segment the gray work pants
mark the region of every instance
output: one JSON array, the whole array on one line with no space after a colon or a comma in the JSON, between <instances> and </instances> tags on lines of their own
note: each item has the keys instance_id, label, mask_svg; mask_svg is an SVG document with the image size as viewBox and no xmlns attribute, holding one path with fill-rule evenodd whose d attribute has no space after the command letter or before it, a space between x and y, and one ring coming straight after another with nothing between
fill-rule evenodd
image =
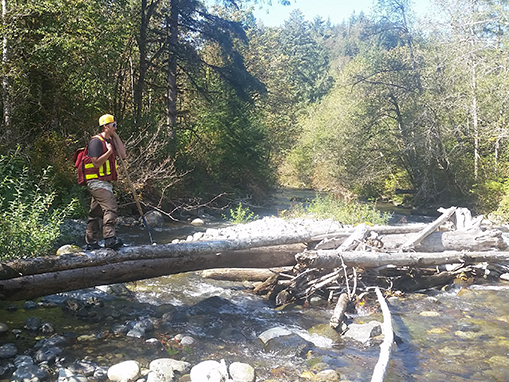
<instances>
[{"instance_id":1,"label":"gray work pants","mask_svg":"<svg viewBox=\"0 0 509 382\"><path fill-rule=\"evenodd\" d=\"M110 238L116 236L115 227L115 223L118 213L118 207L116 199L114 195L110 190L100 188L98 189L88 189L92 196L88 217L86 231L86 235L85 239L87 244L93 244L97 243L99 239L100 223L100 219L103 219L102 233L104 239Z\"/></svg>"}]
</instances>

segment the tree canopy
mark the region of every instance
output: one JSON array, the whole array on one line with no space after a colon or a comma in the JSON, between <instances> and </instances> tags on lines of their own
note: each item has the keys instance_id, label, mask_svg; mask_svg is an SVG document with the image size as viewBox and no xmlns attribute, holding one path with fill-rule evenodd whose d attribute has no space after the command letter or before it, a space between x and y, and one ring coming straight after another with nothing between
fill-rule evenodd
<instances>
[{"instance_id":1,"label":"tree canopy","mask_svg":"<svg viewBox=\"0 0 509 382\"><path fill-rule=\"evenodd\" d=\"M436 0L433 11L436 17L418 19L408 0L377 0L374 14L355 14L337 26L320 18L308 21L300 11L294 11L280 27L267 27L254 18L250 1L222 1L210 6L198 0L114 0L110 1L4 0L3 5L2 105L3 117L0 126L0 155L9 156L16 151L26 162L29 171L40 172L50 166L55 190L64 199L81 194L73 175L72 153L97 132L99 115L113 113L128 150L129 172L145 202L171 212L179 198L210 198L220 194L250 196L263 200L274 186L311 187L345 197L379 198L416 205L431 203L467 205L483 213L505 208L509 196L506 111L509 83L506 47L508 6L507 1ZM399 196L395 189L411 190L411 195Z\"/></svg>"}]
</instances>

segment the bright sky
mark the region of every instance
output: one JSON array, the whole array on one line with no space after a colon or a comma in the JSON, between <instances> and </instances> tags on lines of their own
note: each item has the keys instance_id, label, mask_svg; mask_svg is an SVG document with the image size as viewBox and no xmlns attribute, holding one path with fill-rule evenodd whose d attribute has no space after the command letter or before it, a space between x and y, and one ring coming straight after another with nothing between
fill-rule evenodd
<instances>
[{"instance_id":1,"label":"bright sky","mask_svg":"<svg viewBox=\"0 0 509 382\"><path fill-rule=\"evenodd\" d=\"M348 19L354 11L357 15L362 11L368 15L371 13L372 6L376 0L291 0L291 6L284 6L276 4L277 0L272 0L273 6L263 5L263 9L259 10L257 5L255 5L255 17L263 22L263 24L270 27L282 25L284 21L288 19L291 11L296 9L300 9L304 15L307 21L312 21L316 16L320 16L324 20L330 19L333 24L341 22ZM429 6L431 0L414 0L413 10L419 14L424 14Z\"/></svg>"}]
</instances>

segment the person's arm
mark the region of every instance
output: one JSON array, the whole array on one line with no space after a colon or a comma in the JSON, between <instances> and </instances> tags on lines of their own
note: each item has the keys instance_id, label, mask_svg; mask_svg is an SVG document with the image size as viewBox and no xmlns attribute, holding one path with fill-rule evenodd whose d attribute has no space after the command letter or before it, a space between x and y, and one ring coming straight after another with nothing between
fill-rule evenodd
<instances>
[{"instance_id":1,"label":"person's arm","mask_svg":"<svg viewBox=\"0 0 509 382\"><path fill-rule=\"evenodd\" d=\"M116 154L117 154L123 159L127 158L126 157L126 150L124 145L122 141L116 132L115 132L112 138L115 146Z\"/></svg>"},{"instance_id":2,"label":"person's arm","mask_svg":"<svg viewBox=\"0 0 509 382\"><path fill-rule=\"evenodd\" d=\"M96 167L97 168L101 166L108 160L110 156L113 152L113 148L111 144L107 142L106 143L107 151L98 157L95 157L91 156L90 158L95 168Z\"/></svg>"},{"instance_id":3,"label":"person's arm","mask_svg":"<svg viewBox=\"0 0 509 382\"><path fill-rule=\"evenodd\" d=\"M88 145L88 149L87 154L90 158L95 168L102 166L108 159L113 152L113 148L110 143L106 142L106 152L103 152L103 145L101 141L97 138L93 138Z\"/></svg>"}]
</instances>

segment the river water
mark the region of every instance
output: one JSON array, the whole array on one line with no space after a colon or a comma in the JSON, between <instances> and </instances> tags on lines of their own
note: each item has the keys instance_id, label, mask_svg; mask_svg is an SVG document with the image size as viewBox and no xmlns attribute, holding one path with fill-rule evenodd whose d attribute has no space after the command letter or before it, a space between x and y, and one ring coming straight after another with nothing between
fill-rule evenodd
<instances>
[{"instance_id":1,"label":"river water","mask_svg":"<svg viewBox=\"0 0 509 382\"><path fill-rule=\"evenodd\" d=\"M158 326L148 336L157 339L157 346L151 345L144 340L112 335L111 330L113 323L107 320L94 322L73 316L59 308L50 306L32 310L24 309L23 302L0 302L0 321L8 324L11 329L19 327L27 317L36 315L53 323L58 333L73 332L76 338L85 334L92 335L93 341L77 342L67 350L69 358L83 358L106 365L130 359L136 359L145 365L154 359L168 356L189 361L193 364L209 359L248 363L255 367L258 381L310 381L303 376L316 372L322 367L336 370L343 381L369 381L379 355L379 345L366 346L348 341L327 328L334 307L319 299L312 299L309 306L289 306L278 310L266 298L251 293L251 283L210 280L202 278L197 271L141 281L127 285L136 295L128 301L139 316L152 315L158 310L172 311L172 318ZM388 298L396 339L386 381L509 381L509 284L502 281L494 284L476 285L455 284L439 290L430 290ZM268 352L258 338L261 333L275 327L283 327L310 342L312 346L304 355L297 356ZM172 238L185 236L196 229L188 225L172 224L153 233L155 242L169 242ZM137 229L119 231L128 244L147 241L146 232ZM23 352L37 339L26 334L23 340L15 339L10 335L0 337L0 344L15 341ZM376 312L371 314L353 314L349 316L349 322L364 323L373 320L383 321L381 314ZM172 338L178 334L192 336L195 340L194 344L184 348L172 345Z\"/></svg>"}]
</instances>

